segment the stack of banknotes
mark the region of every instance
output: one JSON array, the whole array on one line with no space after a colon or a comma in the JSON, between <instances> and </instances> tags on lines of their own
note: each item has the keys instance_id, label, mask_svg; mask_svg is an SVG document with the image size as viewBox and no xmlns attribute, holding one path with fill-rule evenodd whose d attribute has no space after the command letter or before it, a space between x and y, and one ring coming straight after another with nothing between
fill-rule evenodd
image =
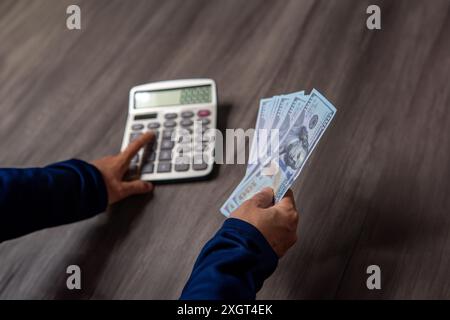
<instances>
[{"instance_id":1,"label":"stack of banknotes","mask_svg":"<svg viewBox=\"0 0 450 320\"><path fill-rule=\"evenodd\" d=\"M303 91L261 100L254 135L252 141L246 173L243 179L220 209L222 213L227 217L245 201L266 187L271 187L274 191L274 203L280 201L288 190L299 176L306 162L336 113L336 108L321 93L314 89L308 95Z\"/></svg>"}]
</instances>

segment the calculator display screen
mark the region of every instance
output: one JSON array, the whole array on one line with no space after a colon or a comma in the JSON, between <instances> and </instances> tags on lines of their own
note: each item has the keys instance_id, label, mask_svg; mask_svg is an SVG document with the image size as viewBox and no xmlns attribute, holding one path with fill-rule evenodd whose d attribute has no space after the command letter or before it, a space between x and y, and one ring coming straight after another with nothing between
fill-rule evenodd
<instances>
[{"instance_id":1,"label":"calculator display screen","mask_svg":"<svg viewBox=\"0 0 450 320\"><path fill-rule=\"evenodd\" d=\"M134 97L136 109L164 106L209 103L211 102L211 86L199 86L193 87L172 89L152 91L142 91L136 92Z\"/></svg>"}]
</instances>

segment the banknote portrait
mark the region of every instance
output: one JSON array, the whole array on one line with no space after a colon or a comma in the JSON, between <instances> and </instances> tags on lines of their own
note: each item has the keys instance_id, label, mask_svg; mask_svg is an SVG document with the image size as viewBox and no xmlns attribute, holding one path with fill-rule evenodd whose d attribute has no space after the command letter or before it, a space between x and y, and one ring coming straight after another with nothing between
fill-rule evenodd
<instances>
[{"instance_id":1,"label":"banknote portrait","mask_svg":"<svg viewBox=\"0 0 450 320\"><path fill-rule=\"evenodd\" d=\"M306 158L308 154L309 149L308 136L308 131L306 127L302 125L303 126L293 127L286 137L286 142L281 148L280 152L280 156L284 161L286 165L295 170L301 166L303 162Z\"/></svg>"}]
</instances>

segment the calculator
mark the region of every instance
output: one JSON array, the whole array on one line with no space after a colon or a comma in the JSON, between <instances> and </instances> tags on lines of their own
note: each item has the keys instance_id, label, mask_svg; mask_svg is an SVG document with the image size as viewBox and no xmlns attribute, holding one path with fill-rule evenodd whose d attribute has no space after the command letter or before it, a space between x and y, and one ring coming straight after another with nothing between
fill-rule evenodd
<instances>
[{"instance_id":1,"label":"calculator","mask_svg":"<svg viewBox=\"0 0 450 320\"><path fill-rule=\"evenodd\" d=\"M210 174L213 168L217 114L217 91L215 82L210 79L189 79L157 82L141 85L131 88L129 96L129 111L122 146L122 151L133 141L147 131L152 131L156 134L154 141L141 150L131 161L128 173L129 177L139 178L146 181L166 181L204 177Z\"/></svg>"}]
</instances>

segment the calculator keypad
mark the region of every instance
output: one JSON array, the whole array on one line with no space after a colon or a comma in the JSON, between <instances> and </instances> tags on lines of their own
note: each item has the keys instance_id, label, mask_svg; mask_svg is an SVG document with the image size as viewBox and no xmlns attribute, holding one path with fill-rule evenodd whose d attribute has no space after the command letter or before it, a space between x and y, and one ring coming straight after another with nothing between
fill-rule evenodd
<instances>
[{"instance_id":1,"label":"calculator keypad","mask_svg":"<svg viewBox=\"0 0 450 320\"><path fill-rule=\"evenodd\" d=\"M184 110L180 113L170 112L164 114L162 123L154 119L146 121L137 121L130 126L131 131L129 141L131 142L138 138L147 128L155 133L156 137L155 141L148 145L142 154L142 160L138 154L130 163L130 171L133 170L137 173L137 166L140 162L141 174L154 174L176 172L203 171L208 168L209 157L211 154L210 139L205 133L209 128L211 112L205 108L201 110ZM191 101L197 101L194 99L206 99L204 95L209 95L200 91L185 95L184 99Z\"/></svg>"}]
</instances>

